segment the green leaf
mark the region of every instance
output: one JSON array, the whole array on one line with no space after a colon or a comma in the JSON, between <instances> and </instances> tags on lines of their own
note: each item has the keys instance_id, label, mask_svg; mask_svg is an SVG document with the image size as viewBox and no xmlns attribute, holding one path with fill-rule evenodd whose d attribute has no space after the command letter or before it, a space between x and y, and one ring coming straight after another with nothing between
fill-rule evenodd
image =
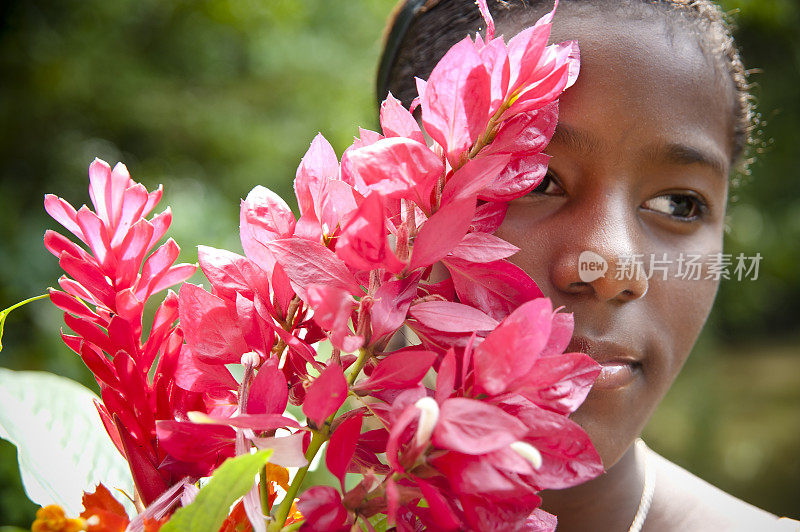
<instances>
[{"instance_id":1,"label":"green leaf","mask_svg":"<svg viewBox=\"0 0 800 532\"><path fill-rule=\"evenodd\" d=\"M272 454L272 450L263 450L256 453L243 455L227 459L213 474L208 484L201 488L194 501L189 505L178 510L166 525L161 528L161 532L177 532L190 530L194 532L217 532L227 516L231 505L239 498L243 496L252 488L256 476Z\"/></svg>"},{"instance_id":2,"label":"green leaf","mask_svg":"<svg viewBox=\"0 0 800 532\"><path fill-rule=\"evenodd\" d=\"M110 489L119 488L132 495L133 485L127 463L108 438L93 403L97 397L93 392L70 379L44 372L23 371L17 372L0 367L0 436L16 445L22 480L27 496L38 505L59 504L68 515L78 515L82 510L81 498L84 490L93 491L100 481ZM128 501L122 500L130 512L134 508Z\"/></svg>"},{"instance_id":3,"label":"green leaf","mask_svg":"<svg viewBox=\"0 0 800 532\"><path fill-rule=\"evenodd\" d=\"M386 514L377 514L368 519L369 521L376 532L385 532L388 528L388 522Z\"/></svg>"}]
</instances>

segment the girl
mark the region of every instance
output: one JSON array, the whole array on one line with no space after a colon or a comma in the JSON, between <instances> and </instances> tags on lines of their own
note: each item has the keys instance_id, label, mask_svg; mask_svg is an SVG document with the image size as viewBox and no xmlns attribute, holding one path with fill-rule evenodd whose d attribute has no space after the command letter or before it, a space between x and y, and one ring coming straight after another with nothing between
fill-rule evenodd
<instances>
[{"instance_id":1,"label":"girl","mask_svg":"<svg viewBox=\"0 0 800 532\"><path fill-rule=\"evenodd\" d=\"M560 531L677 530L753 530L800 529L798 522L782 519L732 497L651 451L637 437L684 364L709 314L720 279L712 273L720 258L730 170L739 162L748 143L752 112L743 66L719 7L705 0L562 1L554 20L552 41L578 40L582 66L578 80L560 99L559 124L547 152L552 156L547 176L532 193L511 203L498 235L522 249L512 260L525 269L553 302L574 313L576 326L571 350L587 352L604 366L592 392L573 417L590 434L608 473L576 488L543 493L543 509L558 515ZM481 28L481 14L471 0L410 0L401 4L391 27L379 73L379 99L389 91L408 105L416 94L413 77L427 78L438 59L456 42ZM512 36L531 25L551 7L548 2L489 2L499 35ZM689 272L688 256L700 256L699 271Z\"/></svg>"}]
</instances>

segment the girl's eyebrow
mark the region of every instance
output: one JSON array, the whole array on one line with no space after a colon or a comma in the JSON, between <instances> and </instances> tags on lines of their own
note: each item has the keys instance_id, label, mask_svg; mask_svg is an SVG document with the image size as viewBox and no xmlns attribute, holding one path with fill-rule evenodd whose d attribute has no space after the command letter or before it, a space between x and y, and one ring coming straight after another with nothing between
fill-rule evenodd
<instances>
[{"instance_id":1,"label":"girl's eyebrow","mask_svg":"<svg viewBox=\"0 0 800 532\"><path fill-rule=\"evenodd\" d=\"M593 136L587 132L562 123L558 123L550 142L556 142L564 145L568 148L582 154L588 154L600 152L600 142Z\"/></svg>"},{"instance_id":2,"label":"girl's eyebrow","mask_svg":"<svg viewBox=\"0 0 800 532\"><path fill-rule=\"evenodd\" d=\"M668 163L678 165L689 165L698 164L708 167L716 174L724 177L726 174L726 165L721 158L716 155L701 149L681 143L665 143L660 145L655 146L650 155L654 159Z\"/></svg>"},{"instance_id":3,"label":"girl's eyebrow","mask_svg":"<svg viewBox=\"0 0 800 532\"><path fill-rule=\"evenodd\" d=\"M680 142L664 142L655 145L647 150L647 157L652 160L668 164L685 166L697 164L710 168L714 173L723 177L727 175L727 166L723 158L712 152ZM551 142L556 142L578 153L586 155L598 153L602 150L601 144L597 138L588 132L559 122L552 137Z\"/></svg>"}]
</instances>

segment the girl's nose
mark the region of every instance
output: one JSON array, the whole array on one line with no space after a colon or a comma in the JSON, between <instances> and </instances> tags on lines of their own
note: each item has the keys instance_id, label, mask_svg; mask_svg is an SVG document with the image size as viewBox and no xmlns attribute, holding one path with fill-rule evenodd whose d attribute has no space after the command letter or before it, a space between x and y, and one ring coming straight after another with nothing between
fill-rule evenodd
<instances>
[{"instance_id":1,"label":"girl's nose","mask_svg":"<svg viewBox=\"0 0 800 532\"><path fill-rule=\"evenodd\" d=\"M565 293L573 295L594 295L599 301L611 301L622 303L643 297L650 286L642 262L642 256L616 255L598 247L594 249L574 250L559 255L551 266L551 279L555 288Z\"/></svg>"},{"instance_id":2,"label":"girl's nose","mask_svg":"<svg viewBox=\"0 0 800 532\"><path fill-rule=\"evenodd\" d=\"M590 212L584 211L585 216L570 225L562 236L562 245L558 246L550 266L550 277L554 287L564 293L576 296L594 296L600 301L623 303L641 298L646 294L649 284L645 269L647 261L634 233L637 223L621 205L613 206L607 204L607 208Z\"/></svg>"}]
</instances>

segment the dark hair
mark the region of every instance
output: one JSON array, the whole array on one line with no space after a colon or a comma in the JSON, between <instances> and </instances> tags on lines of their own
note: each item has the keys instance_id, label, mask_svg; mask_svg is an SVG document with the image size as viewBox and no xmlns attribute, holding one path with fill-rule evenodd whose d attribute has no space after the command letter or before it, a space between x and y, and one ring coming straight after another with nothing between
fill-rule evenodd
<instances>
[{"instance_id":1,"label":"dark hair","mask_svg":"<svg viewBox=\"0 0 800 532\"><path fill-rule=\"evenodd\" d=\"M378 73L377 93L379 102L390 92L408 106L416 95L414 77L427 78L436 63L452 45L481 27L483 23L480 13L473 0L402 0L389 23L386 34L386 42ZM733 135L732 158L734 163L740 160L745 174L750 158L741 156L756 143L753 136L757 119L746 71L732 36L731 25L719 6L709 0L629 0L624 3L617 0L596 0L591 3L605 3L625 7L649 6L680 15L698 35L701 44L709 55L722 61L732 81L735 91L733 114L735 118ZM487 0L494 19L502 21L520 11L539 16L552 7L551 1L543 2L535 0ZM592 0L562 0L562 4L589 4ZM531 17L531 23L537 19Z\"/></svg>"}]
</instances>

